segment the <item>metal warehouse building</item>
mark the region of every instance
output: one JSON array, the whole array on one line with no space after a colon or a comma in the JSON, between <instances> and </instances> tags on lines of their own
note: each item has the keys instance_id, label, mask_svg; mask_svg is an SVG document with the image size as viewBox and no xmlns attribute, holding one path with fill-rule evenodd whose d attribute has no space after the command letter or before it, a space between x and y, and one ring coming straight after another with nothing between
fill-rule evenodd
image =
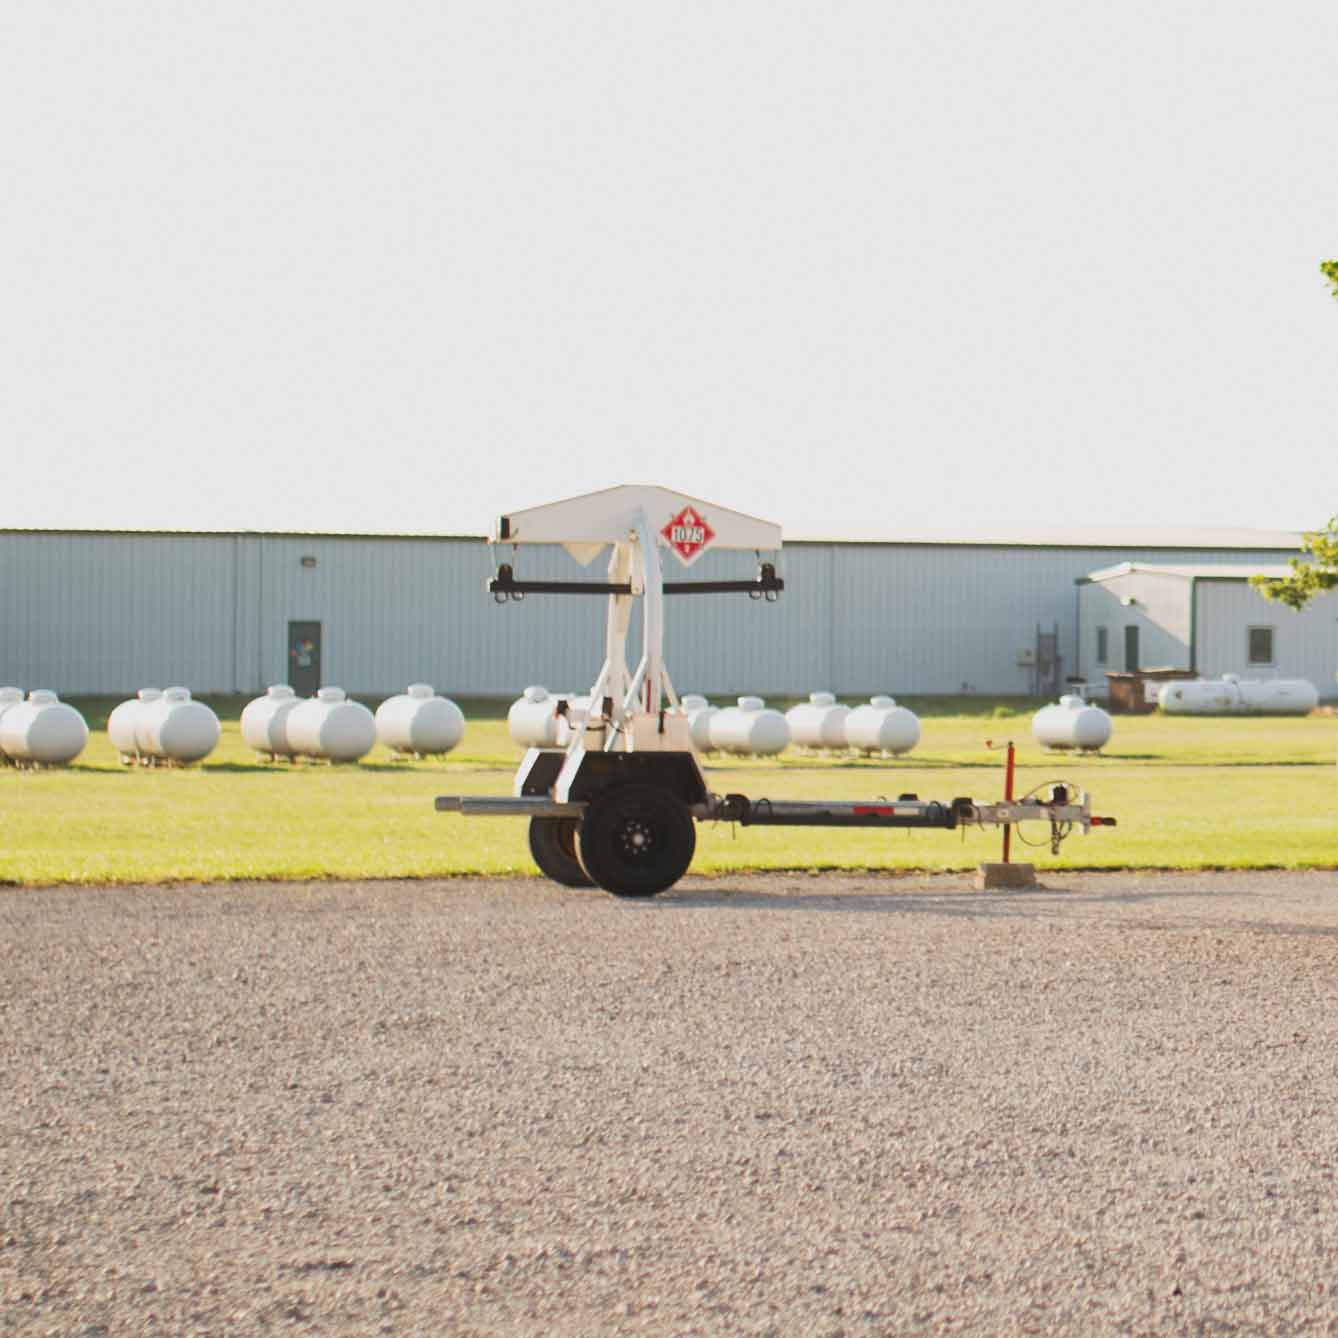
<instances>
[{"instance_id":1,"label":"metal warehouse building","mask_svg":"<svg viewBox=\"0 0 1338 1338\"><path fill-rule=\"evenodd\" d=\"M281 533L178 533L8 530L0 535L0 683L54 688L65 695L129 693L145 685L186 684L198 693L254 693L271 683L314 679L368 695L389 695L420 679L456 696L514 696L529 682L569 691L590 684L598 671L603 642L604 600L532 596L522 604L496 605L483 589L498 560L514 561L518 577L603 579L602 560L583 570L560 549L497 550L478 537ZM720 694L747 690L782 698L823 687L845 695L1053 692L1067 676L1096 676L1091 656L1079 659L1079 580L1121 562L1253 570L1297 555L1299 534L1217 531L1162 534L1061 535L1025 542L790 541L780 556L786 591L775 605L731 594L668 602L667 662L678 690ZM752 577L753 555L706 553L693 569L695 579Z\"/></svg>"},{"instance_id":2,"label":"metal warehouse building","mask_svg":"<svg viewBox=\"0 0 1338 1338\"><path fill-rule=\"evenodd\" d=\"M1287 576L1289 568L1281 564L1157 564L1124 562L1093 574L1080 583L1079 612L1080 663L1093 666L1092 673L1134 665L1160 665L1193 671L1212 679L1231 672L1252 678L1301 677L1314 683L1322 695L1331 695L1338 662L1338 596L1321 594L1298 613L1265 598L1248 583L1248 575Z\"/></svg>"}]
</instances>

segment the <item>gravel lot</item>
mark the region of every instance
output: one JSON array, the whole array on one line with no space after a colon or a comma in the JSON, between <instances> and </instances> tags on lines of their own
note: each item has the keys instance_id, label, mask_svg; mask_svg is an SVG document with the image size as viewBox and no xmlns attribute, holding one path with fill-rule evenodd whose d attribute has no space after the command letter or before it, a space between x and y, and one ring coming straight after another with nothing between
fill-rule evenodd
<instances>
[{"instance_id":1,"label":"gravel lot","mask_svg":"<svg viewBox=\"0 0 1338 1338\"><path fill-rule=\"evenodd\" d=\"M0 891L0 1332L72 1334L297 1332L465 1334L1338 1333L1338 876L1327 874L1051 875L1047 891L977 894L965 878L758 876L690 880L654 902L634 905L533 880Z\"/></svg>"}]
</instances>

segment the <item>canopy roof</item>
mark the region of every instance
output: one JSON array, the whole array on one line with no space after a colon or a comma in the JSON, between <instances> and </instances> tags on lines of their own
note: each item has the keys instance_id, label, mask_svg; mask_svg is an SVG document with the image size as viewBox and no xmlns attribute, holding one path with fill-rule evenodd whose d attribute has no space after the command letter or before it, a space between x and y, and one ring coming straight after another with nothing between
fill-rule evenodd
<instances>
[{"instance_id":1,"label":"canopy roof","mask_svg":"<svg viewBox=\"0 0 1338 1338\"><path fill-rule=\"evenodd\" d=\"M676 550L686 563L706 549L778 550L781 546L781 526L687 495L654 485L623 485L503 515L499 519L493 542L562 544L579 562L589 563L604 545L625 540L636 525L638 512L643 512L662 547ZM685 540L676 536L675 525L692 531Z\"/></svg>"}]
</instances>

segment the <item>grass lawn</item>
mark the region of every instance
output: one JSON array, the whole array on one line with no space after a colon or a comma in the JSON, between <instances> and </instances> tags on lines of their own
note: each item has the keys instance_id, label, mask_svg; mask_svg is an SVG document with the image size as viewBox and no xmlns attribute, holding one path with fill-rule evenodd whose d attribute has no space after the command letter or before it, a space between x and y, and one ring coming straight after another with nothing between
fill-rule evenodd
<instances>
[{"instance_id":1,"label":"grass lawn","mask_svg":"<svg viewBox=\"0 0 1338 1338\"><path fill-rule=\"evenodd\" d=\"M519 751L510 743L498 703L462 703L470 720L462 747L443 762L400 762L380 747L355 767L261 765L239 739L240 701L214 701L224 723L223 743L205 765L171 771L121 767L104 734L109 702L78 702L94 731L83 757L70 769L33 772L0 771L0 879L17 884L131 882L237 878L380 877L532 872L522 819L468 819L434 812L431 800L440 793L508 793ZM1098 758L1047 754L1030 740L1030 717L1036 703L907 700L922 718L922 743L908 758L895 761L786 755L774 762L706 760L711 788L774 798L872 798L914 791L926 799L997 799L1002 793L1002 754L984 746L1012 738L1019 746L1018 793L1044 780L1065 777L1093 793L1096 812L1117 816L1119 827L1071 837L1057 858L1045 846L1030 853L1041 868L1338 867L1338 718L1317 715L1301 719L1116 717L1113 744ZM776 868L854 869L961 869L998 856L999 832L899 832L738 828L702 824L694 869L703 872ZM1022 833L1041 841L1047 828Z\"/></svg>"}]
</instances>

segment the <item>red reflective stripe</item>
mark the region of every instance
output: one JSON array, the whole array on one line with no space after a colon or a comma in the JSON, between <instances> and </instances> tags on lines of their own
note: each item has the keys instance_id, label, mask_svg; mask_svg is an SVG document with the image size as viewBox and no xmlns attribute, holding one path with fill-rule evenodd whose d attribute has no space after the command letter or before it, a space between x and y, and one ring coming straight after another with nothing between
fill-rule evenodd
<instances>
[{"instance_id":1,"label":"red reflective stripe","mask_svg":"<svg viewBox=\"0 0 1338 1338\"><path fill-rule=\"evenodd\" d=\"M897 811L894 806L880 805L856 805L853 810L854 814L861 816L866 815L895 816Z\"/></svg>"}]
</instances>

